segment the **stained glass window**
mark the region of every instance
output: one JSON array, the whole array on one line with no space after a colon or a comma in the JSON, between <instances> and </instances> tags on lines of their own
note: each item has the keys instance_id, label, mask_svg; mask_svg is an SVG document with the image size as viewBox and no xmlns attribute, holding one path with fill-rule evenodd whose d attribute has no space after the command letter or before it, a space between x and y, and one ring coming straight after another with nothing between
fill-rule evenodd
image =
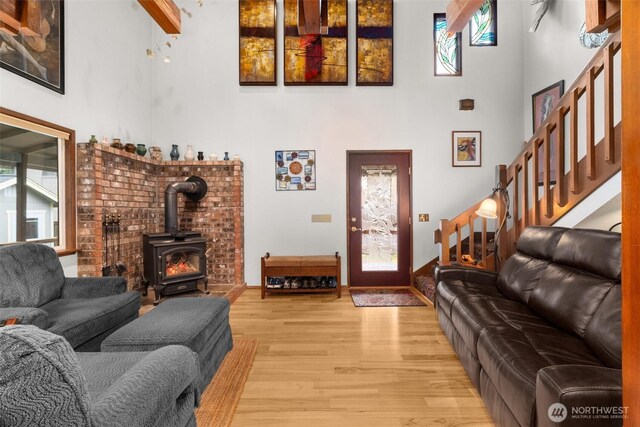
<instances>
[{"instance_id":1,"label":"stained glass window","mask_svg":"<svg viewBox=\"0 0 640 427\"><path fill-rule=\"evenodd\" d=\"M497 0L485 0L481 8L477 11L469 22L470 46L497 46Z\"/></svg>"},{"instance_id":2,"label":"stained glass window","mask_svg":"<svg viewBox=\"0 0 640 427\"><path fill-rule=\"evenodd\" d=\"M446 14L437 12L434 16L434 64L436 76L462 76L461 55L461 33L449 34L447 31Z\"/></svg>"}]
</instances>

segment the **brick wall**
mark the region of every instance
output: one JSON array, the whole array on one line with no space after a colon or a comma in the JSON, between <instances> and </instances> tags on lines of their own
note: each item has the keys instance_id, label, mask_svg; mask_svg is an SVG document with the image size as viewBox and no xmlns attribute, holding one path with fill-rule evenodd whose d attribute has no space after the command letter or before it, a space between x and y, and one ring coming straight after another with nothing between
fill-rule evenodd
<instances>
[{"instance_id":1,"label":"brick wall","mask_svg":"<svg viewBox=\"0 0 640 427\"><path fill-rule=\"evenodd\" d=\"M189 176L196 175L204 179L209 187L206 197L198 202L191 202L182 195L178 195L178 208L179 226L186 230L199 231L207 240L207 271L210 284L244 284L244 242L243 165L241 161L169 161L161 162L97 144L94 148L79 143L77 153L78 249L78 273L81 277L102 275L105 239L102 228L102 222L105 215L120 215L121 230L119 242L108 241L121 249L106 262L122 261L129 269L125 276L128 280L130 289L141 289L143 276L142 234L164 231L164 190L170 183L185 181Z\"/></svg>"}]
</instances>

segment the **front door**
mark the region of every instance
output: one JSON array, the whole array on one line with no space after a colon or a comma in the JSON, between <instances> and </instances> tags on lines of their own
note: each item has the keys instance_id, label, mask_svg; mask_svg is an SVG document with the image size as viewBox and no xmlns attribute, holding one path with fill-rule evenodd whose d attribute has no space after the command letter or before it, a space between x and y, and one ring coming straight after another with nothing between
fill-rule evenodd
<instances>
[{"instance_id":1,"label":"front door","mask_svg":"<svg viewBox=\"0 0 640 427\"><path fill-rule=\"evenodd\" d=\"M393 286L409 286L411 274L411 183L410 175L411 161L411 151L347 151L348 185L347 231L348 235L348 281L350 287Z\"/></svg>"}]
</instances>

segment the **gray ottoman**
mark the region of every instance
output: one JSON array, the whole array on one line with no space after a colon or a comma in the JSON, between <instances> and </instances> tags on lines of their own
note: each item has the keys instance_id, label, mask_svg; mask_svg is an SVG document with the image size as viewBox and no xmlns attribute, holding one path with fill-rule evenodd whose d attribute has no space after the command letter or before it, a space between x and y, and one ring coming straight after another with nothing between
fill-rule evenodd
<instances>
[{"instance_id":1,"label":"gray ottoman","mask_svg":"<svg viewBox=\"0 0 640 427\"><path fill-rule=\"evenodd\" d=\"M229 301L225 298L204 298L179 298L167 300L145 315L124 326L109 336L102 342L101 351L106 352L151 351L164 346L177 344L186 346L198 354L200 367L199 390L203 392L227 354L233 347L231 331L228 318L229 314Z\"/></svg>"}]
</instances>

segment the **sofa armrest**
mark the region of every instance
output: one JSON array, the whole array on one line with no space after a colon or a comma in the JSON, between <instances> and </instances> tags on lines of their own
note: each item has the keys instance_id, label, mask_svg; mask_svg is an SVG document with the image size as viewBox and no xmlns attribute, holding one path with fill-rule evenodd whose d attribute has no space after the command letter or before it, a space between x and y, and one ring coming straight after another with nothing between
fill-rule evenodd
<instances>
[{"instance_id":1,"label":"sofa armrest","mask_svg":"<svg viewBox=\"0 0 640 427\"><path fill-rule=\"evenodd\" d=\"M536 411L538 426L556 427L561 420L562 427L568 427L614 425L622 425L625 410L622 406L622 372L618 369L588 365L557 365L541 369L537 374L536 387ZM553 404L563 404L566 409L566 419L560 420L563 414L564 408L558 405L549 410ZM552 420L554 415L560 418Z\"/></svg>"},{"instance_id":2,"label":"sofa armrest","mask_svg":"<svg viewBox=\"0 0 640 427\"><path fill-rule=\"evenodd\" d=\"M436 286L441 280L460 280L466 282L470 282L482 284L493 285L497 283L498 274L497 273L472 267L467 267L461 266L452 265L448 266L436 266L434 276Z\"/></svg>"},{"instance_id":3,"label":"sofa armrest","mask_svg":"<svg viewBox=\"0 0 640 427\"><path fill-rule=\"evenodd\" d=\"M62 290L61 299L70 299L93 298L111 296L126 292L127 288L127 281L122 277L80 277L76 278L66 278Z\"/></svg>"},{"instance_id":4,"label":"sofa armrest","mask_svg":"<svg viewBox=\"0 0 640 427\"><path fill-rule=\"evenodd\" d=\"M166 412L171 411L178 412L185 409L197 407L199 396L196 386L199 375L198 355L186 347L178 345L170 345L151 352L125 373L106 389L99 399L93 402L92 412L93 424L99 426L158 426L167 421Z\"/></svg>"},{"instance_id":5,"label":"sofa armrest","mask_svg":"<svg viewBox=\"0 0 640 427\"><path fill-rule=\"evenodd\" d=\"M18 318L18 324L25 325L32 325L42 329L47 329L50 324L47 312L41 309L33 307L8 307L4 308L0 308L0 324L10 318Z\"/></svg>"}]
</instances>

